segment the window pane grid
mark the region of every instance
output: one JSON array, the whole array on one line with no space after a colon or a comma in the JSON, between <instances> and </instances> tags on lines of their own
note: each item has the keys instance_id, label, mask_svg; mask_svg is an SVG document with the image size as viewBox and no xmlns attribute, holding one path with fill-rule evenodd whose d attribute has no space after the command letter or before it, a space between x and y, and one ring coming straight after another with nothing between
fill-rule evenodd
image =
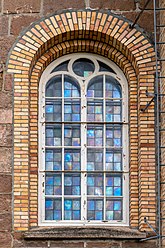
<instances>
[{"instance_id":1,"label":"window pane grid","mask_svg":"<svg viewBox=\"0 0 165 248\"><path fill-rule=\"evenodd\" d=\"M123 117L122 116L122 100L119 83L116 84L117 81L111 82L112 77L104 75L97 76L91 84L91 88L89 94L87 92L87 99L83 89L81 89L81 97L75 82L71 77L61 74L61 94L58 88L55 94L55 86L53 89L53 96L51 92L51 86L48 91L50 96L46 95L45 120L45 155L50 151L54 154L51 162L49 156L45 156L45 220L61 220L65 221L70 220L107 221L118 220L122 221L123 201L123 185L122 150ZM76 177L80 179L73 181ZM86 187L81 186L86 185Z\"/></svg>"}]
</instances>

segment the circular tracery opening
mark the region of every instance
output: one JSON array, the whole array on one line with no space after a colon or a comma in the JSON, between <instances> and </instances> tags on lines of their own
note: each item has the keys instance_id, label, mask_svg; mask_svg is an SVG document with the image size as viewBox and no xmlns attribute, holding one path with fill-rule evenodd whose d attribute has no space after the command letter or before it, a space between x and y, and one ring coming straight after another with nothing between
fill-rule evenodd
<instances>
[{"instance_id":1,"label":"circular tracery opening","mask_svg":"<svg viewBox=\"0 0 165 248\"><path fill-rule=\"evenodd\" d=\"M73 70L76 75L83 77L87 77L91 75L94 71L95 70L95 66L93 62L91 60L83 58L76 60L73 64Z\"/></svg>"}]
</instances>

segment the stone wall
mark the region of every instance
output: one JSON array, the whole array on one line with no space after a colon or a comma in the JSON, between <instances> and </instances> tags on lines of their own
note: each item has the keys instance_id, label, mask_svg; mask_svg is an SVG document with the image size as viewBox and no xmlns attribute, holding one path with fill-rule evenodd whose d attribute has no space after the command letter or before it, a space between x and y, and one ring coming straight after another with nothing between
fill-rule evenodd
<instances>
[{"instance_id":1,"label":"stone wall","mask_svg":"<svg viewBox=\"0 0 165 248\"><path fill-rule=\"evenodd\" d=\"M110 9L115 13L123 16L133 21L142 8L145 2L145 0L134 1L134 0L86 0L63 0L59 1L51 0L0 0L0 247L6 248L17 247L86 247L113 247L118 248L135 247L139 247L139 243L132 241L122 241L108 240L99 241L83 240L79 241L75 240L57 241L43 241L39 242L29 241L24 241L20 232L13 233L13 220L17 218L16 216L12 216L12 210L13 206L12 199L12 189L13 155L12 151L13 145L13 118L12 114L13 110L13 76L6 73L6 63L10 49L20 34L24 30L33 22L59 10L71 8L76 9L83 9L87 7L102 9ZM152 4L151 2L138 22L141 27L152 37L153 29L153 17ZM140 244L141 247L156 247L154 242ZM135 224L137 221L137 208L135 205ZM137 181L137 173L135 177Z\"/></svg>"}]
</instances>

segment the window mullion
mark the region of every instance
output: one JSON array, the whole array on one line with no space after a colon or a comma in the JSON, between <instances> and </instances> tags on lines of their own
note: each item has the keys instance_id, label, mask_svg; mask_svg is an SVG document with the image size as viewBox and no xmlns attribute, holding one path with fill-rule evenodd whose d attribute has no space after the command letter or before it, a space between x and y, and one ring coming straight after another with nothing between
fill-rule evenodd
<instances>
[{"instance_id":1,"label":"window mullion","mask_svg":"<svg viewBox=\"0 0 165 248\"><path fill-rule=\"evenodd\" d=\"M82 87L81 90L81 122L83 122L81 125L81 171L83 171L81 174L81 218L82 220L86 220L86 210L87 204L86 193L87 189L86 188L86 177L87 177L86 173L87 155L87 141L86 137L87 129L86 119L87 113L86 115L87 107L87 106L85 94L85 87Z\"/></svg>"},{"instance_id":2,"label":"window mullion","mask_svg":"<svg viewBox=\"0 0 165 248\"><path fill-rule=\"evenodd\" d=\"M62 74L62 140L61 138L62 146L62 151L61 149L62 153L62 171L64 171L64 74ZM64 220L64 172L62 172L62 220Z\"/></svg>"},{"instance_id":3,"label":"window mullion","mask_svg":"<svg viewBox=\"0 0 165 248\"><path fill-rule=\"evenodd\" d=\"M105 75L103 75L103 122L104 120L103 129L103 133L104 131L103 136L103 167L104 175L103 173L104 181L104 211L103 216L104 216L103 218L105 221L106 217L105 215L106 211L106 173L105 175L106 168L105 163L106 165L106 123L105 125L106 119L106 107L105 92Z\"/></svg>"}]
</instances>

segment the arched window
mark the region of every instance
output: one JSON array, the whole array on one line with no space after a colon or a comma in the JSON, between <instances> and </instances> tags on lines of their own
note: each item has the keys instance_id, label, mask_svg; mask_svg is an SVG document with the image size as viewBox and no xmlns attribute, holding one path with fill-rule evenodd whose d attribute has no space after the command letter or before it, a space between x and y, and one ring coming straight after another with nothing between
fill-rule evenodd
<instances>
[{"instance_id":1,"label":"arched window","mask_svg":"<svg viewBox=\"0 0 165 248\"><path fill-rule=\"evenodd\" d=\"M39 225L63 225L96 224L110 225L108 224L124 225L128 224L129 209L128 204L128 182L129 178L128 173L128 113L127 115L128 102L127 98L128 92L126 79L120 69L112 62L100 56L88 54L67 55L51 63L42 75L40 83L39 116Z\"/></svg>"}]
</instances>

